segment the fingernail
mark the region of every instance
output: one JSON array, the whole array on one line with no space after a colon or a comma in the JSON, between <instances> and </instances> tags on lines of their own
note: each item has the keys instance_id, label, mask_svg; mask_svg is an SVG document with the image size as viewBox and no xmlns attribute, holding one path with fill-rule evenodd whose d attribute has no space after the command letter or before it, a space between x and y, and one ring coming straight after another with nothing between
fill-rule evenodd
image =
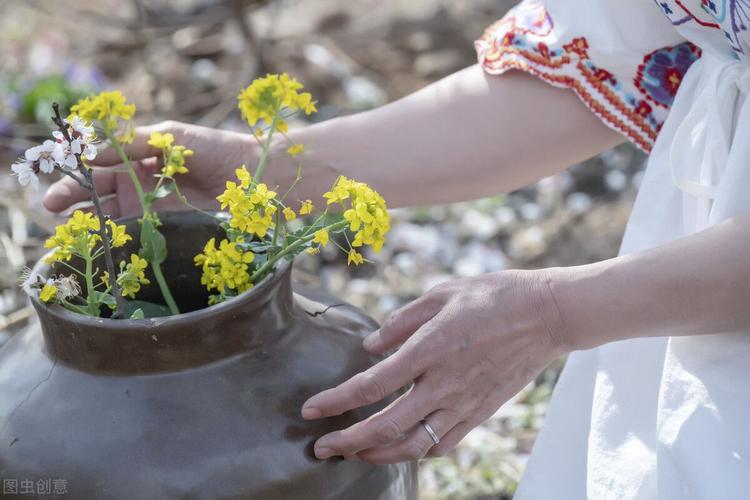
<instances>
[{"instance_id":1,"label":"fingernail","mask_svg":"<svg viewBox=\"0 0 750 500\"><path fill-rule=\"evenodd\" d=\"M322 416L322 412L318 409L313 407L303 407L301 414L304 419L316 419L321 417Z\"/></svg>"},{"instance_id":2,"label":"fingernail","mask_svg":"<svg viewBox=\"0 0 750 500\"><path fill-rule=\"evenodd\" d=\"M363 342L363 346L367 349L371 348L375 345L376 345L379 339L380 334L380 330L376 330L376 331L372 333L365 338Z\"/></svg>"},{"instance_id":3,"label":"fingernail","mask_svg":"<svg viewBox=\"0 0 750 500\"><path fill-rule=\"evenodd\" d=\"M323 460L328 458L334 455L334 453L332 449L328 448L320 447L322 448L315 448L315 454L317 458Z\"/></svg>"}]
</instances>

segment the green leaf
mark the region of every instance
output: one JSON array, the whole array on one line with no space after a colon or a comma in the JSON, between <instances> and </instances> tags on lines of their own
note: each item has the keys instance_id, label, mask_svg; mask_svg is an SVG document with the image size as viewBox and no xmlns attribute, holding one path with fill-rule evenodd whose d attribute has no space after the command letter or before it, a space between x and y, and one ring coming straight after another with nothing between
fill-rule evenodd
<instances>
[{"instance_id":1,"label":"green leaf","mask_svg":"<svg viewBox=\"0 0 750 500\"><path fill-rule=\"evenodd\" d=\"M149 217L145 217L142 222L140 239L141 245L141 256L147 260L152 264L157 265L162 263L166 258L167 254L166 239L158 230L153 219Z\"/></svg>"},{"instance_id":2,"label":"green leaf","mask_svg":"<svg viewBox=\"0 0 750 500\"><path fill-rule=\"evenodd\" d=\"M171 316L171 312L167 306L165 305L155 303L141 300L128 301L128 310L127 312L131 318L136 319ZM133 318L134 315L138 314L138 310L142 314L142 318Z\"/></svg>"},{"instance_id":3,"label":"green leaf","mask_svg":"<svg viewBox=\"0 0 750 500\"><path fill-rule=\"evenodd\" d=\"M145 318L143 310L141 308L138 308L130 315L130 319L143 319Z\"/></svg>"},{"instance_id":4,"label":"green leaf","mask_svg":"<svg viewBox=\"0 0 750 500\"><path fill-rule=\"evenodd\" d=\"M108 293L101 292L94 290L92 294L95 302L98 304L104 304L112 309L116 308L117 303L116 302L116 298L112 295Z\"/></svg>"},{"instance_id":5,"label":"green leaf","mask_svg":"<svg viewBox=\"0 0 750 500\"><path fill-rule=\"evenodd\" d=\"M157 190L152 193L150 193L154 199L159 199L164 198L168 196L175 191L175 182L169 182L168 184L160 186Z\"/></svg>"}]
</instances>

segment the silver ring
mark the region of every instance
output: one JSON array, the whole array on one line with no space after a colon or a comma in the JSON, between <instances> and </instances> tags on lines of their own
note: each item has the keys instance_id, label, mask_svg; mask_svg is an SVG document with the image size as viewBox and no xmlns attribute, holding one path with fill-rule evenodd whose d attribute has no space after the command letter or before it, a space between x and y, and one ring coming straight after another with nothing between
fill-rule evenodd
<instances>
[{"instance_id":1,"label":"silver ring","mask_svg":"<svg viewBox=\"0 0 750 500\"><path fill-rule=\"evenodd\" d=\"M429 423L428 423L424 420L423 419L420 423L428 434L436 446L438 443L439 445L440 439L432 428Z\"/></svg>"}]
</instances>

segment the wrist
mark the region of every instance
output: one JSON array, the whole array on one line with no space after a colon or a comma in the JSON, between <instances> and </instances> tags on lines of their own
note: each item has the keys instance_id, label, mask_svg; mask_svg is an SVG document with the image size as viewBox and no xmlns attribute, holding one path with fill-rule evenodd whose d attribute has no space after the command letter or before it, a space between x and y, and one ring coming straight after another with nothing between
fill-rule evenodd
<instances>
[{"instance_id":1,"label":"wrist","mask_svg":"<svg viewBox=\"0 0 750 500\"><path fill-rule=\"evenodd\" d=\"M572 350L582 350L594 348L607 343L631 338L646 315L642 308L648 301L644 291L640 290L636 294L632 280L622 278L628 276L628 270L621 267L627 263L622 259L612 259L588 265L548 269L549 288L566 326L564 340Z\"/></svg>"},{"instance_id":2,"label":"wrist","mask_svg":"<svg viewBox=\"0 0 750 500\"><path fill-rule=\"evenodd\" d=\"M551 269L543 269L528 271L510 271L514 273L513 282L514 294L524 297L525 306L519 319L521 328L543 335L540 341L550 344L554 357L558 357L567 354L576 348L571 344L568 325L554 297L550 283L553 274Z\"/></svg>"}]
</instances>

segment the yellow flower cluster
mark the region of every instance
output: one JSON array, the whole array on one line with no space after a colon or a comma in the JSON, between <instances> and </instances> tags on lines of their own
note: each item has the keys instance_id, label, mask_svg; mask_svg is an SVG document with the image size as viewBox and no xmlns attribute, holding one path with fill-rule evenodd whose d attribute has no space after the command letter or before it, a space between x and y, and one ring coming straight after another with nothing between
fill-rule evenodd
<instances>
[{"instance_id":1,"label":"yellow flower cluster","mask_svg":"<svg viewBox=\"0 0 750 500\"><path fill-rule=\"evenodd\" d=\"M390 230L390 221L385 200L374 190L366 184L340 176L330 191L323 195L328 204L339 203L346 209L343 215L348 222L350 230L356 234L350 245L355 248L364 245L370 245L375 252L379 252L385 241L385 234ZM360 258L350 253L349 262L360 263Z\"/></svg>"},{"instance_id":2,"label":"yellow flower cluster","mask_svg":"<svg viewBox=\"0 0 750 500\"><path fill-rule=\"evenodd\" d=\"M122 295L127 297L134 298L136 293L140 291L142 285L147 285L151 282L145 277L145 271L148 265L148 261L135 254L131 254L130 258L130 262L126 265L124 261L120 261L120 271L117 278L117 282L122 291ZM107 281L103 278L106 284Z\"/></svg>"},{"instance_id":3,"label":"yellow flower cluster","mask_svg":"<svg viewBox=\"0 0 750 500\"><path fill-rule=\"evenodd\" d=\"M285 108L293 111L300 110L309 115L317 110L312 100L311 94L306 92L297 92L304 87L301 83L284 72L282 75L270 74L263 78L257 79L238 95L238 105L243 117L252 128L260 121L270 124L276 118L277 129L282 132L287 132L288 125L281 115L281 111Z\"/></svg>"},{"instance_id":4,"label":"yellow flower cluster","mask_svg":"<svg viewBox=\"0 0 750 500\"><path fill-rule=\"evenodd\" d=\"M214 289L223 294L228 290L232 290L238 293L244 292L253 286L250 280L249 266L254 260L254 254L250 251L245 251L239 246L243 241L233 242L223 238L217 249L215 238L211 238L205 246L203 252L195 257L195 265L202 267L203 272L201 282L210 291Z\"/></svg>"},{"instance_id":5,"label":"yellow flower cluster","mask_svg":"<svg viewBox=\"0 0 750 500\"><path fill-rule=\"evenodd\" d=\"M314 207L312 201L308 199L302 202L299 210L299 214L302 215L308 215L312 213L314 209Z\"/></svg>"},{"instance_id":6,"label":"yellow flower cluster","mask_svg":"<svg viewBox=\"0 0 750 500\"><path fill-rule=\"evenodd\" d=\"M173 146L174 138L173 134L169 133L152 132L149 138L148 144L163 151L164 165L162 169L162 174L167 177L174 177L175 174L184 174L189 172L185 165L185 158L193 156L194 152L181 145L177 145Z\"/></svg>"},{"instance_id":7,"label":"yellow flower cluster","mask_svg":"<svg viewBox=\"0 0 750 500\"><path fill-rule=\"evenodd\" d=\"M47 258L47 262L60 261L68 261L74 255L82 256L91 255L93 249L100 240L98 233L100 226L98 218L88 212L76 210L67 222L56 227L55 234L45 241L45 248L52 249L53 253ZM117 248L122 246L128 241L132 239L126 232L125 226L117 224L108 219L107 224L110 230L112 248Z\"/></svg>"},{"instance_id":8,"label":"yellow flower cluster","mask_svg":"<svg viewBox=\"0 0 750 500\"><path fill-rule=\"evenodd\" d=\"M294 158L295 158L304 152L304 145L300 144L293 144L295 145L291 146L287 149L287 153Z\"/></svg>"},{"instance_id":9,"label":"yellow flower cluster","mask_svg":"<svg viewBox=\"0 0 750 500\"><path fill-rule=\"evenodd\" d=\"M132 119L136 111L136 106L131 103L126 103L126 99L120 91L106 91L99 94L87 97L81 100L76 104L71 107L71 115L77 115L85 121L96 121L102 123L103 126L113 132L117 130L119 126L118 118L127 122Z\"/></svg>"},{"instance_id":10,"label":"yellow flower cluster","mask_svg":"<svg viewBox=\"0 0 750 500\"><path fill-rule=\"evenodd\" d=\"M230 226L243 232L254 234L261 238L265 236L270 228L274 223L274 216L277 210L273 202L277 192L269 190L265 183L253 184L251 175L244 166L236 170L236 174L239 184L227 180L225 192L216 198L221 204L221 210L228 208L231 215Z\"/></svg>"},{"instance_id":11,"label":"yellow flower cluster","mask_svg":"<svg viewBox=\"0 0 750 500\"><path fill-rule=\"evenodd\" d=\"M55 299L57 295L57 288L53 282L49 282L44 285L40 291L39 295L39 299L43 302L48 303Z\"/></svg>"}]
</instances>

